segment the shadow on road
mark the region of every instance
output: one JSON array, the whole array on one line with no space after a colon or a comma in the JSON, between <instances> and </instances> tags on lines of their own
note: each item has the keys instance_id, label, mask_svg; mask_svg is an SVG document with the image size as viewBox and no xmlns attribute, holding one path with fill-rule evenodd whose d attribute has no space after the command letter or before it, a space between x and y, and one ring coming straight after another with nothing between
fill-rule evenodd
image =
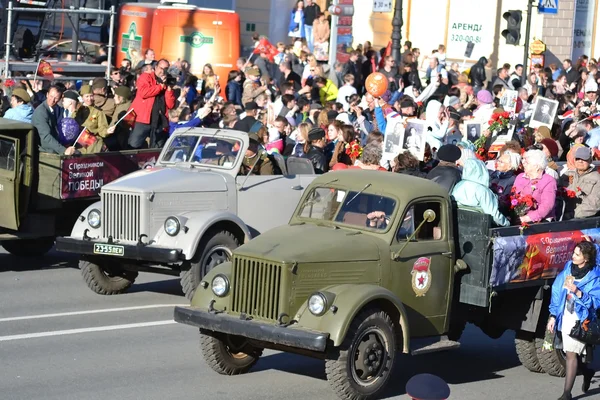
<instances>
[{"instance_id":1,"label":"shadow on road","mask_svg":"<svg viewBox=\"0 0 600 400\"><path fill-rule=\"evenodd\" d=\"M521 366L515 352L513 342L514 336L508 333L498 340L489 339L477 328L471 325L464 334L462 347L454 351L435 353L414 357L398 353L395 370L388 389L384 394L384 398L404 395L406 383L412 376L422 373L428 373L437 375L451 385L458 384L498 379L503 377L502 371ZM257 372L272 369L278 370L322 380L326 379L323 361L285 353L279 353L261 358L252 372ZM523 368L523 374L536 375Z\"/></svg>"},{"instance_id":2,"label":"shadow on road","mask_svg":"<svg viewBox=\"0 0 600 400\"><path fill-rule=\"evenodd\" d=\"M585 394L575 397L573 397L574 400L578 400L588 398L598 398L595 396L600 395L600 388L595 388L597 389L590 390ZM599 380L595 379L592 381L592 385L597 385L598 381ZM578 382L580 383L581 382L580 380L576 382L576 386ZM581 379L581 377L578 378Z\"/></svg>"},{"instance_id":3,"label":"shadow on road","mask_svg":"<svg viewBox=\"0 0 600 400\"><path fill-rule=\"evenodd\" d=\"M20 257L5 253L0 253L0 273L9 271L22 272L29 271L68 268L78 268L78 261L75 255L68 254L52 251L43 256L37 257Z\"/></svg>"},{"instance_id":4,"label":"shadow on road","mask_svg":"<svg viewBox=\"0 0 600 400\"><path fill-rule=\"evenodd\" d=\"M165 294L180 296L184 296L179 279L170 279L166 280L162 280L153 282L149 282L137 284L133 283L135 284L126 292L129 293L152 292L154 293Z\"/></svg>"}]
</instances>

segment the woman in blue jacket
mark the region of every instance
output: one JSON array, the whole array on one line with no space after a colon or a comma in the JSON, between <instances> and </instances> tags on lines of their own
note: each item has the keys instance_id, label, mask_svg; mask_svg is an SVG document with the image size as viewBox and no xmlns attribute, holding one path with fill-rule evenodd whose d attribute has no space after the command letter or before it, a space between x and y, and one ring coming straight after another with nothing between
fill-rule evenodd
<instances>
[{"instance_id":1,"label":"woman in blue jacket","mask_svg":"<svg viewBox=\"0 0 600 400\"><path fill-rule=\"evenodd\" d=\"M551 303L549 309L551 315L548 322L547 329L551 332L560 331L562 335L556 335L555 343L557 348L562 348L566 355L566 375L563 394L558 400L572 400L571 392L576 378L581 355L591 356L591 346L572 338L568 336L577 320L582 321L595 318L595 311L600 305L600 270L597 258L598 253L596 245L586 241L579 243L575 248L571 260L566 264L564 269L557 277L552 287ZM588 390L595 371L581 363L584 378L582 390L585 394Z\"/></svg>"},{"instance_id":2,"label":"woman in blue jacket","mask_svg":"<svg viewBox=\"0 0 600 400\"><path fill-rule=\"evenodd\" d=\"M292 38L305 38L305 25L304 6L304 2L300 0L296 4L295 10L291 10L288 36Z\"/></svg>"}]
</instances>

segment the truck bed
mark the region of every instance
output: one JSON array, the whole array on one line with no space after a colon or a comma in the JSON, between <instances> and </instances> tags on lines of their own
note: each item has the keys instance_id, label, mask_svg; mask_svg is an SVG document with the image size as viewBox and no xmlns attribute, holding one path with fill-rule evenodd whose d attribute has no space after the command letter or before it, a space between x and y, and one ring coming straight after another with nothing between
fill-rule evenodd
<instances>
[{"instance_id":1,"label":"truck bed","mask_svg":"<svg viewBox=\"0 0 600 400\"><path fill-rule=\"evenodd\" d=\"M549 223L534 224L522 230L517 226L494 228L490 215L459 209L455 212L456 218L455 236L458 240L457 247L457 258L463 259L468 264L468 270L459 274L460 284L460 302L467 304L484 307L488 306L492 292L535 286L542 286L551 282L570 259L575 246L587 236L594 242L600 242L600 217Z\"/></svg>"}]
</instances>

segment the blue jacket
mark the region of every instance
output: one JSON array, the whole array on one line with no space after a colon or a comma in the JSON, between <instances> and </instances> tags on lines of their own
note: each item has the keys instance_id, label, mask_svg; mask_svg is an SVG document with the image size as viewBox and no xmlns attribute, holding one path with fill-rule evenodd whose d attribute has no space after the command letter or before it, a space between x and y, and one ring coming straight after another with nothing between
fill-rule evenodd
<instances>
[{"instance_id":1,"label":"blue jacket","mask_svg":"<svg viewBox=\"0 0 600 400\"><path fill-rule=\"evenodd\" d=\"M304 38L305 36L305 16L303 10L301 13L301 19L300 23L296 23L295 21L295 17L296 9L295 9L291 11L290 16L290 21L288 29L289 33L293 32L295 30L294 29L298 28L298 30L301 35L300 37Z\"/></svg>"},{"instance_id":2,"label":"blue jacket","mask_svg":"<svg viewBox=\"0 0 600 400\"><path fill-rule=\"evenodd\" d=\"M27 123L31 123L34 110L30 104L26 103L13 108L8 109L4 114L4 118L9 119L15 120Z\"/></svg>"},{"instance_id":3,"label":"blue jacket","mask_svg":"<svg viewBox=\"0 0 600 400\"><path fill-rule=\"evenodd\" d=\"M226 89L226 93L227 101L232 103L235 105L243 106L242 101L242 95L243 91L240 83L235 81L236 80L232 80L227 83Z\"/></svg>"},{"instance_id":4,"label":"blue jacket","mask_svg":"<svg viewBox=\"0 0 600 400\"><path fill-rule=\"evenodd\" d=\"M502 226L509 226L510 224L506 217L498 210L498 200L494 193L489 189L489 174L483 162L477 159L469 159L465 161L461 180L453 188L452 193L458 205L474 208L486 214L490 214L496 224Z\"/></svg>"},{"instance_id":5,"label":"blue jacket","mask_svg":"<svg viewBox=\"0 0 600 400\"><path fill-rule=\"evenodd\" d=\"M195 117L188 121L176 122L169 122L169 136L171 136L176 129L183 128L187 128L198 127L202 122L202 120L196 116L197 117Z\"/></svg>"},{"instance_id":6,"label":"blue jacket","mask_svg":"<svg viewBox=\"0 0 600 400\"><path fill-rule=\"evenodd\" d=\"M575 311L579 320L582 321L593 315L593 310L600 308L600 267L596 266L576 285L582 293L581 299L574 296ZM568 290L563 287L566 277L570 274L572 261L568 261L563 270L556 278L553 284L552 289L551 301L549 306L550 314L556 318L555 329L560 331L564 312L567 294ZM596 245L597 249L600 246Z\"/></svg>"}]
</instances>

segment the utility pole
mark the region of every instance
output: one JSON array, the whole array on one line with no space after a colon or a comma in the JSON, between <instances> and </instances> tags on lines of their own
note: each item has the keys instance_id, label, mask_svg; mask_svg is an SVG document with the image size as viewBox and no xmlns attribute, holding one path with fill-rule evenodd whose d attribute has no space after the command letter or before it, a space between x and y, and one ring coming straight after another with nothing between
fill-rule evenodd
<instances>
[{"instance_id":1,"label":"utility pole","mask_svg":"<svg viewBox=\"0 0 600 400\"><path fill-rule=\"evenodd\" d=\"M402 36L401 31L403 24L403 0L396 0L395 3L394 16L392 21L392 25L393 29L391 39L392 37L392 51L391 55L399 66L401 59L401 49L402 47L401 42Z\"/></svg>"},{"instance_id":2,"label":"utility pole","mask_svg":"<svg viewBox=\"0 0 600 400\"><path fill-rule=\"evenodd\" d=\"M534 0L527 0L528 2L526 30L524 48L523 69L524 71L521 77L521 83L523 86L526 82L527 77L529 73L528 65L529 55L529 47L530 39L531 23L533 8L533 4Z\"/></svg>"}]
</instances>

